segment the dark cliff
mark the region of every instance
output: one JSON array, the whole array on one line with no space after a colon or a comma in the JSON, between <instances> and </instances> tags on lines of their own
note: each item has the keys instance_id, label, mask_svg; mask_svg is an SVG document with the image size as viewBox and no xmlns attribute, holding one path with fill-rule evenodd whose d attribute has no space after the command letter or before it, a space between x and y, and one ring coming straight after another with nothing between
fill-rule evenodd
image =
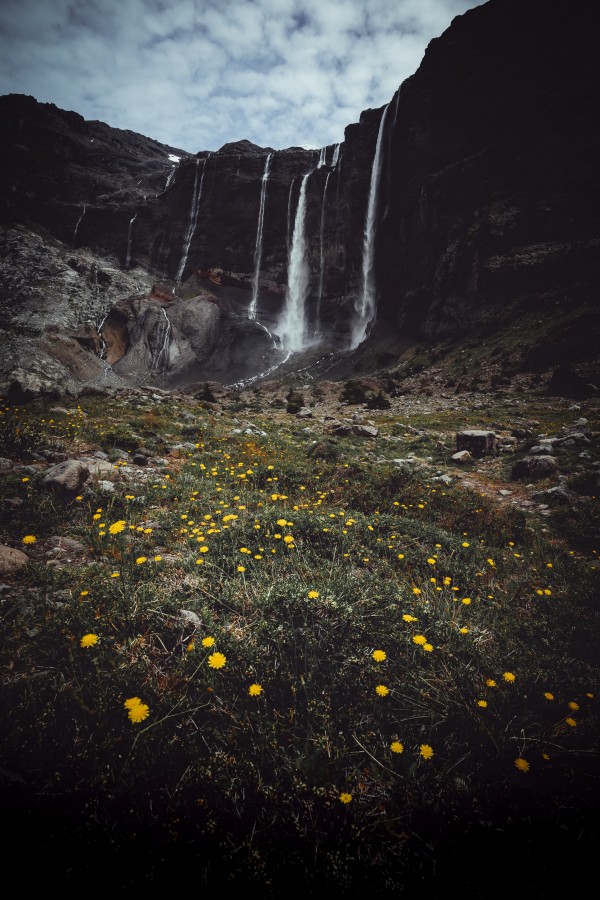
<instances>
[{"instance_id":1,"label":"dark cliff","mask_svg":"<svg viewBox=\"0 0 600 900\"><path fill-rule=\"evenodd\" d=\"M545 315L572 311L573 319L549 346L531 349L539 365L597 355L596 285L600 274L600 181L597 172L600 144L598 101L600 83L595 6L590 0L576 0L568 5L540 0L491 0L457 18L428 48L418 71L402 84L388 106L381 137L381 169L375 214L374 265L377 313L373 336L393 330L413 338L436 339L501 327L507 316L517 319L524 310ZM131 132L121 131L22 96L0 97L3 131L0 165L0 216L6 226L18 223L58 238L74 250L84 246L112 256L125 268L141 267L188 298L200 290L201 276L246 289L235 311L242 314L250 301L262 184L267 158L272 153L265 199L260 278L259 317L271 327L284 304L294 220L303 176L312 171L305 188L308 279L307 321L332 347L345 345L363 279L364 231L375 148L385 108L365 111L345 132L343 143L321 152L295 148L274 151L241 140L194 156ZM181 158L175 168L169 154Z\"/></svg>"}]
</instances>

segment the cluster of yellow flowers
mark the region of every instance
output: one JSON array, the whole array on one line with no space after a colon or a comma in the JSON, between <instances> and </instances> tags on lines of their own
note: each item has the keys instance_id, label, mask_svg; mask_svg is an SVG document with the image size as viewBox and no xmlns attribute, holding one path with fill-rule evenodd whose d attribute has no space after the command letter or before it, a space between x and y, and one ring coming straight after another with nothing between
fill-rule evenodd
<instances>
[{"instance_id":1,"label":"cluster of yellow flowers","mask_svg":"<svg viewBox=\"0 0 600 900\"><path fill-rule=\"evenodd\" d=\"M145 720L149 715L150 711L148 705L143 703L139 697L132 697L124 700L124 705L128 712L128 716L131 722L136 724Z\"/></svg>"}]
</instances>

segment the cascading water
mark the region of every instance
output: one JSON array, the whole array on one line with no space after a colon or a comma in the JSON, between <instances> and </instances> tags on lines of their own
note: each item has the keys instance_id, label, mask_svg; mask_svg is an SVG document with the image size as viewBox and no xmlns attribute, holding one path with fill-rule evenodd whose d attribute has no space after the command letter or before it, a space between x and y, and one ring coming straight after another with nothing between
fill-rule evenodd
<instances>
[{"instance_id":1,"label":"cascading water","mask_svg":"<svg viewBox=\"0 0 600 900\"><path fill-rule=\"evenodd\" d=\"M181 260L176 275L175 281L176 285L180 285L185 268L192 239L196 228L206 164L206 158L202 161L202 174L198 185L198 172L200 160L197 157L189 221L187 230Z\"/></svg>"},{"instance_id":2,"label":"cascading water","mask_svg":"<svg viewBox=\"0 0 600 900\"><path fill-rule=\"evenodd\" d=\"M83 205L83 210L79 218L76 223L74 230L73 239L72 243L75 248L77 234L80 224L85 214L86 210L86 204Z\"/></svg>"},{"instance_id":3,"label":"cascading water","mask_svg":"<svg viewBox=\"0 0 600 900\"><path fill-rule=\"evenodd\" d=\"M174 164L167 178L164 189L162 190L166 191L169 187L175 175L177 167Z\"/></svg>"},{"instance_id":4,"label":"cascading water","mask_svg":"<svg viewBox=\"0 0 600 900\"><path fill-rule=\"evenodd\" d=\"M326 153L327 149L328 148L324 147L320 150L318 162L316 168L320 168L326 165Z\"/></svg>"},{"instance_id":5,"label":"cascading water","mask_svg":"<svg viewBox=\"0 0 600 900\"><path fill-rule=\"evenodd\" d=\"M350 348L355 349L364 339L376 313L376 289L374 273L374 255L377 218L378 192L381 171L382 157L382 146L387 114L391 104L391 101L385 108L381 118L372 168L363 243L362 285L360 294L355 303L356 320L354 324Z\"/></svg>"},{"instance_id":6,"label":"cascading water","mask_svg":"<svg viewBox=\"0 0 600 900\"><path fill-rule=\"evenodd\" d=\"M168 361L170 338L172 326L164 307L160 307L164 319L159 319L153 333L153 340L154 348L150 347L150 358L149 369L154 371L166 368Z\"/></svg>"},{"instance_id":7,"label":"cascading water","mask_svg":"<svg viewBox=\"0 0 600 900\"><path fill-rule=\"evenodd\" d=\"M305 308L309 285L309 269L306 257L307 245L305 226L306 210L306 192L308 179L314 168L302 177L291 245L288 270L288 283L285 306L277 328L284 349L294 352L302 349L306 343L306 312Z\"/></svg>"},{"instance_id":8,"label":"cascading water","mask_svg":"<svg viewBox=\"0 0 600 900\"><path fill-rule=\"evenodd\" d=\"M128 235L126 256L125 265L125 269L129 268L131 259L131 252L132 230L133 225L137 217L138 213L136 212L129 222Z\"/></svg>"},{"instance_id":9,"label":"cascading water","mask_svg":"<svg viewBox=\"0 0 600 900\"><path fill-rule=\"evenodd\" d=\"M338 165L341 144L339 143L335 145L331 164L332 168L334 168Z\"/></svg>"},{"instance_id":10,"label":"cascading water","mask_svg":"<svg viewBox=\"0 0 600 900\"><path fill-rule=\"evenodd\" d=\"M320 253L320 269L315 329L315 337L319 335L320 315L321 304L324 284L325 266L324 243L324 238L326 214L326 204L327 192L329 181L332 171L329 171L326 177L324 188L321 212L319 241Z\"/></svg>"},{"instance_id":11,"label":"cascading water","mask_svg":"<svg viewBox=\"0 0 600 900\"><path fill-rule=\"evenodd\" d=\"M260 201L256 240L254 258L254 272L252 282L252 296L251 303L248 310L248 317L253 320L256 319L259 286L260 268L262 253L264 214L266 199L266 192L271 162L273 157L273 152L267 155L264 171L262 178Z\"/></svg>"},{"instance_id":12,"label":"cascading water","mask_svg":"<svg viewBox=\"0 0 600 900\"><path fill-rule=\"evenodd\" d=\"M101 346L100 347L99 356L101 360L105 360L106 350L106 343L103 337L103 327L106 320L108 314L106 314L97 326L97 333L99 337Z\"/></svg>"},{"instance_id":13,"label":"cascading water","mask_svg":"<svg viewBox=\"0 0 600 900\"><path fill-rule=\"evenodd\" d=\"M287 215L287 246L288 258L289 258L291 247L291 240L292 236L291 229L291 207L292 203L293 187L295 182L295 178L291 181L288 198Z\"/></svg>"}]
</instances>

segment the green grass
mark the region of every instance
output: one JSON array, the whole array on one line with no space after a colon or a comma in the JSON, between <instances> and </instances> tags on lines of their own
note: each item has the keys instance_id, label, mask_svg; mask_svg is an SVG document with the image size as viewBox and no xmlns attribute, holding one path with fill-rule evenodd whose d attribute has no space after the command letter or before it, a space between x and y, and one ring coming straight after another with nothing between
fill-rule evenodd
<instances>
[{"instance_id":1,"label":"green grass","mask_svg":"<svg viewBox=\"0 0 600 900\"><path fill-rule=\"evenodd\" d=\"M206 888L216 897L250 886L267 896L347 896L359 889L378 897L420 887L436 898L459 886L481 897L481 878L511 887L510 866L530 866L537 880L529 896L549 897L563 866L584 866L597 837L598 572L595 549L577 539L595 519L556 514L541 521L454 484L447 486L360 458L366 446L353 439L340 439L334 459L310 458L311 439L282 413L277 423L253 416L268 438L232 434L231 413L217 417L190 402L177 401L140 414L125 402L84 398L77 413L52 415L41 405L4 413L4 448L15 459L37 447L61 446L75 454L119 445L150 428L144 444L161 456L184 436L197 448L170 454L167 468L131 470L108 496L93 486L67 501L40 489L41 474L3 476L3 495L22 499L22 506L3 507L2 542L26 550L31 561L2 597L2 745L3 813L16 845L27 842L44 874L62 887L81 886L91 877L104 886ZM77 539L86 549L71 561L48 566L48 539L55 534ZM133 722L124 701L136 697L149 708ZM433 431L452 427L446 411L428 418ZM197 428L179 419L184 408L198 415ZM402 433L387 410L384 431ZM210 667L214 652L226 657L223 667Z\"/></svg>"}]
</instances>

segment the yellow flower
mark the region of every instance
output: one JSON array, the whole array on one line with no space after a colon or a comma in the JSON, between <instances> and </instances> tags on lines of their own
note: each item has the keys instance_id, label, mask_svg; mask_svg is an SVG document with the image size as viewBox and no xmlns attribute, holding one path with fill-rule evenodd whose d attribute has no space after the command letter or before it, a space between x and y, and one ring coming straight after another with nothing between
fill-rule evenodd
<instances>
[{"instance_id":1,"label":"yellow flower","mask_svg":"<svg viewBox=\"0 0 600 900\"><path fill-rule=\"evenodd\" d=\"M307 596L311 599L315 599L319 597L319 592L315 591L316 590L312 590L308 592Z\"/></svg>"},{"instance_id":2,"label":"yellow flower","mask_svg":"<svg viewBox=\"0 0 600 900\"><path fill-rule=\"evenodd\" d=\"M248 691L249 695L254 697L258 696L262 693L263 689L261 685L257 683L249 685Z\"/></svg>"},{"instance_id":3,"label":"yellow flower","mask_svg":"<svg viewBox=\"0 0 600 900\"><path fill-rule=\"evenodd\" d=\"M155 555L154 557L154 561L157 562L163 561L162 560L162 556L160 555Z\"/></svg>"},{"instance_id":4,"label":"yellow flower","mask_svg":"<svg viewBox=\"0 0 600 900\"><path fill-rule=\"evenodd\" d=\"M84 590L80 592L80 596L83 597L90 595L88 590Z\"/></svg>"},{"instance_id":5,"label":"yellow flower","mask_svg":"<svg viewBox=\"0 0 600 900\"><path fill-rule=\"evenodd\" d=\"M427 563L431 565L435 565L436 561L434 558L428 558L427 561Z\"/></svg>"},{"instance_id":6,"label":"yellow flower","mask_svg":"<svg viewBox=\"0 0 600 900\"><path fill-rule=\"evenodd\" d=\"M465 605L470 605L472 601L471 602L471 598L465 597L467 598L463 598L461 602Z\"/></svg>"},{"instance_id":7,"label":"yellow flower","mask_svg":"<svg viewBox=\"0 0 600 900\"><path fill-rule=\"evenodd\" d=\"M488 706L488 702L486 700L482 699L481 699L477 701L477 705L482 708L486 708Z\"/></svg>"},{"instance_id":8,"label":"yellow flower","mask_svg":"<svg viewBox=\"0 0 600 900\"><path fill-rule=\"evenodd\" d=\"M283 539L286 544L292 544L294 540L293 536L289 535L285 535Z\"/></svg>"},{"instance_id":9,"label":"yellow flower","mask_svg":"<svg viewBox=\"0 0 600 900\"><path fill-rule=\"evenodd\" d=\"M36 542L37 538L33 535L27 535L22 538L22 542L25 544L32 544Z\"/></svg>"},{"instance_id":10,"label":"yellow flower","mask_svg":"<svg viewBox=\"0 0 600 900\"><path fill-rule=\"evenodd\" d=\"M403 744L398 741L394 741L390 744L390 748L393 753L401 754L403 752L404 748Z\"/></svg>"},{"instance_id":11,"label":"yellow flower","mask_svg":"<svg viewBox=\"0 0 600 900\"><path fill-rule=\"evenodd\" d=\"M215 642L215 638L211 636L207 636L202 639L202 645L205 647L210 647L214 646Z\"/></svg>"},{"instance_id":12,"label":"yellow flower","mask_svg":"<svg viewBox=\"0 0 600 900\"><path fill-rule=\"evenodd\" d=\"M412 641L416 644L419 645L423 645L427 643L427 640L425 636L417 634L412 637Z\"/></svg>"},{"instance_id":13,"label":"yellow flower","mask_svg":"<svg viewBox=\"0 0 600 900\"><path fill-rule=\"evenodd\" d=\"M459 631L461 634L465 634L468 633L468 628L465 626L464 626L460 628Z\"/></svg>"},{"instance_id":14,"label":"yellow flower","mask_svg":"<svg viewBox=\"0 0 600 900\"><path fill-rule=\"evenodd\" d=\"M98 643L99 639L98 635L92 633L88 633L81 638L80 643L81 648L90 648Z\"/></svg>"},{"instance_id":15,"label":"yellow flower","mask_svg":"<svg viewBox=\"0 0 600 900\"><path fill-rule=\"evenodd\" d=\"M421 589L415 586L415 587L412 588L412 592L416 595L418 596L419 595L422 593Z\"/></svg>"},{"instance_id":16,"label":"yellow flower","mask_svg":"<svg viewBox=\"0 0 600 900\"><path fill-rule=\"evenodd\" d=\"M237 572L245 572L246 570L245 566L239 565L237 567Z\"/></svg>"},{"instance_id":17,"label":"yellow flower","mask_svg":"<svg viewBox=\"0 0 600 900\"><path fill-rule=\"evenodd\" d=\"M348 804L350 803L352 799L352 795L351 794L346 792L342 792L339 796L340 801L344 804Z\"/></svg>"},{"instance_id":18,"label":"yellow flower","mask_svg":"<svg viewBox=\"0 0 600 900\"><path fill-rule=\"evenodd\" d=\"M466 548L470 546L469 542L466 542L466 541L462 543L462 546Z\"/></svg>"},{"instance_id":19,"label":"yellow flower","mask_svg":"<svg viewBox=\"0 0 600 900\"><path fill-rule=\"evenodd\" d=\"M278 519L276 523L277 525L281 527L285 527L287 524L287 520L285 519Z\"/></svg>"},{"instance_id":20,"label":"yellow flower","mask_svg":"<svg viewBox=\"0 0 600 900\"><path fill-rule=\"evenodd\" d=\"M422 645L423 650L428 652L432 652L434 648L432 644L427 642L426 643Z\"/></svg>"},{"instance_id":21,"label":"yellow flower","mask_svg":"<svg viewBox=\"0 0 600 900\"><path fill-rule=\"evenodd\" d=\"M504 674L503 672L503 678L506 682L511 683L515 681L515 676L513 673L509 672L505 672Z\"/></svg>"},{"instance_id":22,"label":"yellow flower","mask_svg":"<svg viewBox=\"0 0 600 900\"><path fill-rule=\"evenodd\" d=\"M409 614L404 614L402 617L403 621L408 622L418 621L417 620L417 618Z\"/></svg>"},{"instance_id":23,"label":"yellow flower","mask_svg":"<svg viewBox=\"0 0 600 900\"><path fill-rule=\"evenodd\" d=\"M387 655L383 650L378 649L373 651L372 656L375 661L380 662L384 661L386 659Z\"/></svg>"},{"instance_id":24,"label":"yellow flower","mask_svg":"<svg viewBox=\"0 0 600 900\"><path fill-rule=\"evenodd\" d=\"M568 716L565 720L568 725L572 727L574 727L577 725L577 721L573 718Z\"/></svg>"},{"instance_id":25,"label":"yellow flower","mask_svg":"<svg viewBox=\"0 0 600 900\"><path fill-rule=\"evenodd\" d=\"M528 772L530 768L530 764L523 758L520 757L514 760L514 764L517 769L523 772Z\"/></svg>"},{"instance_id":26,"label":"yellow flower","mask_svg":"<svg viewBox=\"0 0 600 900\"><path fill-rule=\"evenodd\" d=\"M554 700L554 695L550 692L546 692L545 691L544 696L547 700Z\"/></svg>"},{"instance_id":27,"label":"yellow flower","mask_svg":"<svg viewBox=\"0 0 600 900\"><path fill-rule=\"evenodd\" d=\"M132 723L137 723L141 722L146 719L149 715L149 707L145 704L141 703L129 708L128 715L129 718Z\"/></svg>"},{"instance_id":28,"label":"yellow flower","mask_svg":"<svg viewBox=\"0 0 600 900\"><path fill-rule=\"evenodd\" d=\"M137 565L145 563L147 561L147 557L143 556L141 556L137 558L136 559L135 561Z\"/></svg>"},{"instance_id":29,"label":"yellow flower","mask_svg":"<svg viewBox=\"0 0 600 900\"><path fill-rule=\"evenodd\" d=\"M186 650L188 652L192 652L195 648L195 643L193 640L187 645Z\"/></svg>"},{"instance_id":30,"label":"yellow flower","mask_svg":"<svg viewBox=\"0 0 600 900\"><path fill-rule=\"evenodd\" d=\"M380 696L382 697L386 696L389 692L389 688L384 685L377 685L375 689L376 693Z\"/></svg>"},{"instance_id":31,"label":"yellow flower","mask_svg":"<svg viewBox=\"0 0 600 900\"><path fill-rule=\"evenodd\" d=\"M125 700L124 703L125 708L130 709L142 704L141 698L137 697L133 697Z\"/></svg>"},{"instance_id":32,"label":"yellow flower","mask_svg":"<svg viewBox=\"0 0 600 900\"><path fill-rule=\"evenodd\" d=\"M580 708L579 704L573 701L572 701L568 703L569 708L574 711L576 711L580 709Z\"/></svg>"},{"instance_id":33,"label":"yellow flower","mask_svg":"<svg viewBox=\"0 0 600 900\"><path fill-rule=\"evenodd\" d=\"M434 752L431 746L426 744L422 744L419 749L419 752L422 758L428 760L432 758L434 754Z\"/></svg>"},{"instance_id":34,"label":"yellow flower","mask_svg":"<svg viewBox=\"0 0 600 900\"><path fill-rule=\"evenodd\" d=\"M208 546L204 545L199 548L199 552L204 553L209 552L209 550Z\"/></svg>"},{"instance_id":35,"label":"yellow flower","mask_svg":"<svg viewBox=\"0 0 600 900\"><path fill-rule=\"evenodd\" d=\"M110 534L117 534L122 532L125 528L126 523L125 520L119 520L109 526L109 530Z\"/></svg>"},{"instance_id":36,"label":"yellow flower","mask_svg":"<svg viewBox=\"0 0 600 900\"><path fill-rule=\"evenodd\" d=\"M486 686L491 687L496 687L497 685L496 681L493 679L490 678L486 680Z\"/></svg>"},{"instance_id":37,"label":"yellow flower","mask_svg":"<svg viewBox=\"0 0 600 900\"><path fill-rule=\"evenodd\" d=\"M222 668L226 663L226 659L225 655L219 652L215 652L208 657L208 663L209 667L213 668L218 669Z\"/></svg>"}]
</instances>

